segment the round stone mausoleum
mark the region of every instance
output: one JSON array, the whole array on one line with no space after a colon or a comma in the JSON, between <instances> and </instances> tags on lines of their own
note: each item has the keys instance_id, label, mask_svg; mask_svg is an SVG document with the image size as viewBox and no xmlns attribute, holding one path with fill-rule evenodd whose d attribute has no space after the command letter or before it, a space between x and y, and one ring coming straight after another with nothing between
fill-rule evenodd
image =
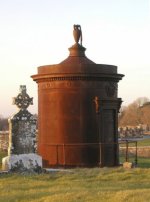
<instances>
[{"instance_id":1,"label":"round stone mausoleum","mask_svg":"<svg viewBox=\"0 0 150 202\"><path fill-rule=\"evenodd\" d=\"M33 80L37 82L38 86L38 153L42 156L44 167L75 167L114 166L118 165L118 114L121 103L121 99L117 97L118 86L118 82L122 79L123 75L117 73L117 66L100 64L96 64L85 56L85 49L79 41L82 37L81 27L78 25L74 25L74 32L75 43L69 50L70 54L69 57L60 63L55 65L38 66L38 73L32 76Z\"/></svg>"}]
</instances>

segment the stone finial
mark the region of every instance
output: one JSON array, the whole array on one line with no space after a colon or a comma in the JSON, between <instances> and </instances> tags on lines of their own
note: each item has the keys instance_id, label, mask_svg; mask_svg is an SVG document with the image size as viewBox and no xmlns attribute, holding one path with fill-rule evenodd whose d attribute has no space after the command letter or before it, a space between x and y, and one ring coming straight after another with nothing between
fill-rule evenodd
<instances>
[{"instance_id":1,"label":"stone finial","mask_svg":"<svg viewBox=\"0 0 150 202\"><path fill-rule=\"evenodd\" d=\"M26 109L30 106L28 105L32 105L33 103L33 98L30 98L28 94L26 92L26 86L24 85L20 85L20 93L17 95L18 96L13 98L13 103L15 106L16 104L18 108L24 110L22 109Z\"/></svg>"},{"instance_id":2,"label":"stone finial","mask_svg":"<svg viewBox=\"0 0 150 202\"><path fill-rule=\"evenodd\" d=\"M79 41L80 39L81 42L81 47L82 45L82 33L81 26L79 25L74 25L73 28L74 26L73 35L76 43L80 42Z\"/></svg>"}]
</instances>

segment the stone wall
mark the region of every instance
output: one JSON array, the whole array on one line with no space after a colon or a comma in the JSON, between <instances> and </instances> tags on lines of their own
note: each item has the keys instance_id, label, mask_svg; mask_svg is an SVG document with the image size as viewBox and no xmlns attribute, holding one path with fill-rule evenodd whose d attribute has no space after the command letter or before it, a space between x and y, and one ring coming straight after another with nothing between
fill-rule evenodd
<instances>
[{"instance_id":1,"label":"stone wall","mask_svg":"<svg viewBox=\"0 0 150 202\"><path fill-rule=\"evenodd\" d=\"M7 131L0 131L0 151L6 151L7 153L9 141L9 132Z\"/></svg>"},{"instance_id":2,"label":"stone wall","mask_svg":"<svg viewBox=\"0 0 150 202\"><path fill-rule=\"evenodd\" d=\"M8 151L9 139L9 131L0 131L0 151L6 151L7 152ZM39 131L36 131L36 135L38 132ZM36 137L37 139L37 134ZM37 141L36 142L37 144Z\"/></svg>"},{"instance_id":3,"label":"stone wall","mask_svg":"<svg viewBox=\"0 0 150 202\"><path fill-rule=\"evenodd\" d=\"M140 157L150 157L150 146L144 146L142 147L138 147L137 150L137 156ZM136 151L136 148L134 147L130 147L128 148L129 154L130 155L135 155ZM126 147L120 147L119 149L121 154L125 154L126 151Z\"/></svg>"}]
</instances>

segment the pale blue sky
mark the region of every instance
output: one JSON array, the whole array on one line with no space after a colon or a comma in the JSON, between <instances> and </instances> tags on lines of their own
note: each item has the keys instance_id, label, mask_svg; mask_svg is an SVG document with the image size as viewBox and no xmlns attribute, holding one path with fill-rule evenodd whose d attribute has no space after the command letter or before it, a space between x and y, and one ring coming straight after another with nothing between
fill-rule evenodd
<instances>
[{"instance_id":1,"label":"pale blue sky","mask_svg":"<svg viewBox=\"0 0 150 202\"><path fill-rule=\"evenodd\" d=\"M37 67L41 65L58 63L65 59L68 55L68 48L74 43L72 35L73 24L81 24L83 32L83 45L87 48L86 55L92 60L100 64L110 64L118 66L118 72L126 75L119 84L119 95L123 100L125 105L130 103L139 97L143 96L150 97L150 34L150 0L78 0L74 1L70 0L0 0L0 114L7 116L11 115L18 109L12 105L12 97L18 95L19 85L23 84L27 86L28 94L34 98L34 105L28 109L32 112L37 112L37 84L31 80L30 76L37 73Z\"/></svg>"}]
</instances>

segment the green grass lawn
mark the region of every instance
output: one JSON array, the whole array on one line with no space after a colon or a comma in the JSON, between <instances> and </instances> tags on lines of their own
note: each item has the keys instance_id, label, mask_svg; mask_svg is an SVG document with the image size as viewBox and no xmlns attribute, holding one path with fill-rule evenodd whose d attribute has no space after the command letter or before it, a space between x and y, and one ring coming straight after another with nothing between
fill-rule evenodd
<instances>
[{"instance_id":1,"label":"green grass lawn","mask_svg":"<svg viewBox=\"0 0 150 202\"><path fill-rule=\"evenodd\" d=\"M138 167L143 168L150 168L150 158L144 157L146 158L138 156ZM144 139L137 142L137 146L140 147L146 146L150 146L150 138L146 139ZM129 154L129 161L131 162L135 162L135 155L131 154ZM123 162L125 161L125 153L124 155L120 155L120 161ZM129 147L135 147L135 143L129 143ZM121 146L125 147L127 145L125 144L121 144Z\"/></svg>"},{"instance_id":2,"label":"green grass lawn","mask_svg":"<svg viewBox=\"0 0 150 202\"><path fill-rule=\"evenodd\" d=\"M52 172L48 174L33 175L29 175L9 174L0 176L0 202L65 202L133 202L131 201L143 202L150 201L150 169L137 169L125 170L122 168L95 168L93 169L74 169L69 172Z\"/></svg>"},{"instance_id":3,"label":"green grass lawn","mask_svg":"<svg viewBox=\"0 0 150 202\"><path fill-rule=\"evenodd\" d=\"M149 158L138 158L139 163L137 168L126 170L121 167L116 168L112 168L74 169L70 169L69 171L51 172L47 174L0 174L0 202L136 202L150 202L150 162ZM0 161L1 163L1 158L7 155L5 152L0 152Z\"/></svg>"},{"instance_id":4,"label":"green grass lawn","mask_svg":"<svg viewBox=\"0 0 150 202\"><path fill-rule=\"evenodd\" d=\"M138 141L138 144L137 142L138 146L150 146L150 138L149 138L142 140Z\"/></svg>"},{"instance_id":5,"label":"green grass lawn","mask_svg":"<svg viewBox=\"0 0 150 202\"><path fill-rule=\"evenodd\" d=\"M137 141L137 145L138 147L143 146L150 146L150 138L146 138L148 139L142 139ZM135 146L135 142L133 143L132 144L130 141L129 146ZM125 146L127 144L120 144L121 146Z\"/></svg>"}]
</instances>

